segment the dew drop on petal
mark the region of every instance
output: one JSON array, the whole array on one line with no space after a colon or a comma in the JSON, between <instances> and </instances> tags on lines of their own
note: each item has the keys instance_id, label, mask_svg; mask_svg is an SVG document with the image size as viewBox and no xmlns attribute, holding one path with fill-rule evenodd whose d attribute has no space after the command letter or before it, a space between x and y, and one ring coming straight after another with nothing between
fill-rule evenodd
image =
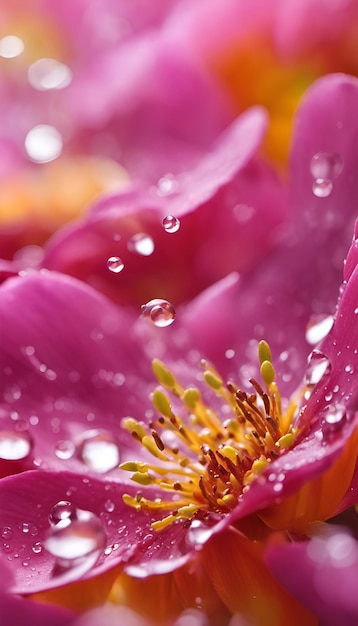
<instances>
[{"instance_id":1,"label":"dew drop on petal","mask_svg":"<svg viewBox=\"0 0 358 626\"><path fill-rule=\"evenodd\" d=\"M76 519L77 515L77 510L75 506L71 502L67 501L58 501L52 508L49 514L49 520L51 524L55 526L58 524L64 525L68 525L72 521Z\"/></svg>"},{"instance_id":2,"label":"dew drop on petal","mask_svg":"<svg viewBox=\"0 0 358 626\"><path fill-rule=\"evenodd\" d=\"M41 553L43 548L41 542L35 542L32 547L32 551L36 554L37 554Z\"/></svg>"},{"instance_id":3,"label":"dew drop on petal","mask_svg":"<svg viewBox=\"0 0 358 626\"><path fill-rule=\"evenodd\" d=\"M78 510L76 519L67 525L57 525L50 528L43 542L44 546L49 553L57 559L58 563L64 567L71 567L75 562L101 550L103 550L106 544L106 535L102 523L98 517L89 511Z\"/></svg>"},{"instance_id":4,"label":"dew drop on petal","mask_svg":"<svg viewBox=\"0 0 358 626\"><path fill-rule=\"evenodd\" d=\"M0 459L14 461L22 460L28 457L32 448L32 441L27 432L25 431L16 432L8 431L0 431Z\"/></svg>"},{"instance_id":5,"label":"dew drop on petal","mask_svg":"<svg viewBox=\"0 0 358 626\"><path fill-rule=\"evenodd\" d=\"M308 359L308 365L306 371L305 377L305 381L306 385L314 385L321 381L323 377L329 374L331 370L331 364L329 360L321 351L317 350L313 350L310 355Z\"/></svg>"},{"instance_id":6,"label":"dew drop on petal","mask_svg":"<svg viewBox=\"0 0 358 626\"><path fill-rule=\"evenodd\" d=\"M62 460L66 460L72 458L75 452L75 446L73 442L69 440L60 440L56 445L54 450L55 454L56 457Z\"/></svg>"},{"instance_id":7,"label":"dew drop on petal","mask_svg":"<svg viewBox=\"0 0 358 626\"><path fill-rule=\"evenodd\" d=\"M150 320L155 326L160 327L165 327L170 325L174 322L176 314L175 310L172 304L166 300L158 299L154 299L142 306L142 317Z\"/></svg>"},{"instance_id":8,"label":"dew drop on petal","mask_svg":"<svg viewBox=\"0 0 358 626\"><path fill-rule=\"evenodd\" d=\"M343 163L341 158L338 153L327 153L319 152L314 155L311 160L310 169L312 175L314 179L323 179L334 180L341 172L343 168Z\"/></svg>"},{"instance_id":9,"label":"dew drop on petal","mask_svg":"<svg viewBox=\"0 0 358 626\"><path fill-rule=\"evenodd\" d=\"M169 233L174 233L178 231L180 227L180 220L174 216L170 215L168 215L162 220L162 224L165 231Z\"/></svg>"},{"instance_id":10,"label":"dew drop on petal","mask_svg":"<svg viewBox=\"0 0 358 626\"><path fill-rule=\"evenodd\" d=\"M333 189L333 184L331 180L329 179L318 178L314 180L312 187L313 194L317 197L321 198L325 198L329 196L331 193Z\"/></svg>"},{"instance_id":11,"label":"dew drop on petal","mask_svg":"<svg viewBox=\"0 0 358 626\"><path fill-rule=\"evenodd\" d=\"M212 533L211 529L200 520L196 520L194 519L189 527L187 532L186 539L189 545L193 546L197 546L199 547L203 544L208 540Z\"/></svg>"},{"instance_id":12,"label":"dew drop on petal","mask_svg":"<svg viewBox=\"0 0 358 626\"><path fill-rule=\"evenodd\" d=\"M314 345L318 343L328 334L332 327L334 322L334 318L332 315L313 319L308 325L306 331L306 339L309 344Z\"/></svg>"},{"instance_id":13,"label":"dew drop on petal","mask_svg":"<svg viewBox=\"0 0 358 626\"><path fill-rule=\"evenodd\" d=\"M325 410L322 416L322 430L324 434L333 434L341 428L345 424L346 420L346 411L344 406L339 404L335 405L329 405Z\"/></svg>"},{"instance_id":14,"label":"dew drop on petal","mask_svg":"<svg viewBox=\"0 0 358 626\"><path fill-rule=\"evenodd\" d=\"M27 134L25 140L25 148L28 155L31 160L37 163L47 163L57 158L62 153L63 145L63 140L61 135L55 127L48 125L39 125L32 128Z\"/></svg>"},{"instance_id":15,"label":"dew drop on petal","mask_svg":"<svg viewBox=\"0 0 358 626\"><path fill-rule=\"evenodd\" d=\"M150 256L154 251L155 247L153 239L148 234L144 233L137 233L128 240L127 246L129 250L143 256Z\"/></svg>"},{"instance_id":16,"label":"dew drop on petal","mask_svg":"<svg viewBox=\"0 0 358 626\"><path fill-rule=\"evenodd\" d=\"M108 258L107 263L107 267L111 272L115 273L119 273L123 270L124 266L124 264L120 257L116 256L112 256Z\"/></svg>"},{"instance_id":17,"label":"dew drop on petal","mask_svg":"<svg viewBox=\"0 0 358 626\"><path fill-rule=\"evenodd\" d=\"M80 449L80 455L83 462L93 471L102 474L118 467L120 460L120 453L118 445L111 433L104 431L92 430L84 433Z\"/></svg>"},{"instance_id":18,"label":"dew drop on petal","mask_svg":"<svg viewBox=\"0 0 358 626\"><path fill-rule=\"evenodd\" d=\"M3 527L1 535L1 537L5 539L9 539L13 536L13 532L11 528L11 527L6 526L8 527Z\"/></svg>"},{"instance_id":19,"label":"dew drop on petal","mask_svg":"<svg viewBox=\"0 0 358 626\"><path fill-rule=\"evenodd\" d=\"M160 196L166 196L171 194L175 192L178 188L178 182L175 177L172 173L167 173L157 181L157 194Z\"/></svg>"},{"instance_id":20,"label":"dew drop on petal","mask_svg":"<svg viewBox=\"0 0 358 626\"><path fill-rule=\"evenodd\" d=\"M107 512L113 512L115 508L115 505L113 501L109 499L104 503L104 507Z\"/></svg>"}]
</instances>

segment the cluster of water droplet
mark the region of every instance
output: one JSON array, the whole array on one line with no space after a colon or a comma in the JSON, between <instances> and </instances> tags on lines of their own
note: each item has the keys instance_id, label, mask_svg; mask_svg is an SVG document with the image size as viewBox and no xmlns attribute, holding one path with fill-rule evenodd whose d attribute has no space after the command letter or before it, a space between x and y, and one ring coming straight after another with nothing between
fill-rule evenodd
<instances>
[{"instance_id":1,"label":"cluster of water droplet","mask_svg":"<svg viewBox=\"0 0 358 626\"><path fill-rule=\"evenodd\" d=\"M343 168L343 163L339 154L335 153L325 153L316 153L311 160L310 169L313 179L312 191L316 197L324 198L329 196L333 189L334 180L339 176Z\"/></svg>"}]
</instances>

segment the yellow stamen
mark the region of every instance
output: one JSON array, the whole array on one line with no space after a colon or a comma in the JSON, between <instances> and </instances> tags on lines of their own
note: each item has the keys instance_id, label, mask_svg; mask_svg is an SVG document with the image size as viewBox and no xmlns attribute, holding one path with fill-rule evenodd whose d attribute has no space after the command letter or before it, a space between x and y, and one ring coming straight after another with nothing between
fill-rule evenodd
<instances>
[{"instance_id":1,"label":"yellow stamen","mask_svg":"<svg viewBox=\"0 0 358 626\"><path fill-rule=\"evenodd\" d=\"M215 410L204 403L198 389L191 387L184 389L170 370L156 358L153 362L153 370L162 388L157 388L152 395L152 402L159 415L147 430L133 418L126 418L122 424L146 450L159 461L159 465L140 462L124 462L120 468L132 472L131 479L143 486L149 485L156 486L163 492L163 497L152 501L139 496L135 498L125 495L124 502L138 510L145 510L153 513L168 512L163 518L152 523L152 528L159 531L178 520L187 519L189 524L196 516L203 520L209 513L224 514L236 507L240 495L249 489L252 482L265 471L273 459L293 445L297 433L292 426L298 404L297 400L282 414L281 400L276 382L270 347L264 340L257 345L261 374L266 391L255 379L250 379L254 393L248 393L236 388L232 382L226 384L211 365L203 361L203 377L210 390L227 406L228 417L224 422ZM183 418L174 410L167 392L173 396L176 402L181 402L188 417ZM171 444L167 444L169 432Z\"/></svg>"}]
</instances>

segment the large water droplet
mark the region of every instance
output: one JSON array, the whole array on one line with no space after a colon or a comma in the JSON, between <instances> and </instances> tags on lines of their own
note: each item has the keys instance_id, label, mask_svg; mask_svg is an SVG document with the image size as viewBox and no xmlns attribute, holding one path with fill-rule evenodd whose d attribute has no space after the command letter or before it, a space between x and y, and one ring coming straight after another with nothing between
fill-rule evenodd
<instances>
[{"instance_id":1,"label":"large water droplet","mask_svg":"<svg viewBox=\"0 0 358 626\"><path fill-rule=\"evenodd\" d=\"M80 447L80 453L82 461L93 471L99 473L105 473L119 466L120 458L120 453L118 445L111 433L104 431L92 430L85 433Z\"/></svg>"},{"instance_id":2,"label":"large water droplet","mask_svg":"<svg viewBox=\"0 0 358 626\"><path fill-rule=\"evenodd\" d=\"M13 461L22 460L28 457L32 448L32 441L28 433L25 431L14 432L10 431L0 431L0 459Z\"/></svg>"},{"instance_id":3,"label":"large water droplet","mask_svg":"<svg viewBox=\"0 0 358 626\"><path fill-rule=\"evenodd\" d=\"M154 251L155 247L153 239L149 235L145 233L137 233L129 239L127 246L130 251L135 252L143 256L150 256Z\"/></svg>"},{"instance_id":4,"label":"large water droplet","mask_svg":"<svg viewBox=\"0 0 358 626\"><path fill-rule=\"evenodd\" d=\"M178 188L178 182L173 174L167 173L162 177L158 180L157 187L157 194L160 196L166 196L171 194L175 192Z\"/></svg>"},{"instance_id":5,"label":"large water droplet","mask_svg":"<svg viewBox=\"0 0 358 626\"><path fill-rule=\"evenodd\" d=\"M63 145L62 137L58 130L54 127L49 125L38 125L29 131L25 139L25 149L30 159L37 163L47 163L57 158L62 153Z\"/></svg>"},{"instance_id":6,"label":"large water droplet","mask_svg":"<svg viewBox=\"0 0 358 626\"><path fill-rule=\"evenodd\" d=\"M315 154L312 158L310 168L311 173L314 179L323 179L334 180L341 172L343 168L343 163L341 158L339 154L335 153L326 153L320 152Z\"/></svg>"},{"instance_id":7,"label":"large water droplet","mask_svg":"<svg viewBox=\"0 0 358 626\"><path fill-rule=\"evenodd\" d=\"M108 258L107 262L107 266L110 271L114 273L119 273L123 270L124 266L124 264L120 257L116 256L112 256Z\"/></svg>"},{"instance_id":8,"label":"large water droplet","mask_svg":"<svg viewBox=\"0 0 358 626\"><path fill-rule=\"evenodd\" d=\"M313 183L312 188L313 194L317 197L321 198L325 198L329 196L331 193L333 189L333 182L329 179L317 178Z\"/></svg>"},{"instance_id":9,"label":"large water droplet","mask_svg":"<svg viewBox=\"0 0 358 626\"><path fill-rule=\"evenodd\" d=\"M308 359L308 365L306 370L305 379L305 383L310 386L316 384L321 381L323 377L329 374L331 370L331 364L329 360L321 351L317 350L313 350L310 355Z\"/></svg>"},{"instance_id":10,"label":"large water droplet","mask_svg":"<svg viewBox=\"0 0 358 626\"><path fill-rule=\"evenodd\" d=\"M169 233L174 233L178 231L180 227L180 220L174 216L170 215L168 215L162 220L162 224L165 231Z\"/></svg>"},{"instance_id":11,"label":"large water droplet","mask_svg":"<svg viewBox=\"0 0 358 626\"><path fill-rule=\"evenodd\" d=\"M87 557L104 549L106 544L106 535L102 523L99 518L89 511L77 510L77 518L67 525L63 525L59 524L50 528L46 537L43 542L44 546L49 553L57 559L58 564L64 567L71 567L79 561Z\"/></svg>"},{"instance_id":12,"label":"large water droplet","mask_svg":"<svg viewBox=\"0 0 358 626\"><path fill-rule=\"evenodd\" d=\"M49 514L49 520L51 524L55 526L59 524L63 526L67 525L73 521L77 518L77 510L75 506L71 502L67 501L58 501L52 508Z\"/></svg>"},{"instance_id":13,"label":"large water droplet","mask_svg":"<svg viewBox=\"0 0 358 626\"><path fill-rule=\"evenodd\" d=\"M154 299L142 306L142 316L148 319L153 322L155 326L160 327L164 327L168 326L172 324L175 318L176 314L175 310L172 304L166 300L158 299Z\"/></svg>"},{"instance_id":14,"label":"large water droplet","mask_svg":"<svg viewBox=\"0 0 358 626\"><path fill-rule=\"evenodd\" d=\"M312 345L314 345L318 343L328 334L332 327L334 322L334 316L327 316L321 317L315 318L311 320L307 327L306 332L306 341Z\"/></svg>"},{"instance_id":15,"label":"large water droplet","mask_svg":"<svg viewBox=\"0 0 358 626\"><path fill-rule=\"evenodd\" d=\"M28 79L31 86L40 91L55 89L62 89L66 87L71 83L73 74L70 68L63 63L51 58L40 58L30 66L28 70Z\"/></svg>"}]
</instances>

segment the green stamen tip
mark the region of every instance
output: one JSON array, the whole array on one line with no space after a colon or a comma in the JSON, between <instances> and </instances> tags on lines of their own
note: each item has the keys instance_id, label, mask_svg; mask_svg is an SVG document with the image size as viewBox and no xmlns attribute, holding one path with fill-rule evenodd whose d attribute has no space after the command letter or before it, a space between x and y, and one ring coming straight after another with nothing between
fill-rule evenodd
<instances>
[{"instance_id":1,"label":"green stamen tip","mask_svg":"<svg viewBox=\"0 0 358 626\"><path fill-rule=\"evenodd\" d=\"M145 485L149 485L153 483L153 480L151 476L147 473L136 472L131 476L131 480L138 483L138 484Z\"/></svg>"},{"instance_id":2,"label":"green stamen tip","mask_svg":"<svg viewBox=\"0 0 358 626\"><path fill-rule=\"evenodd\" d=\"M160 389L156 389L153 394L152 401L154 406L159 413L163 416L169 418L173 417L173 413L171 405L169 400L165 393Z\"/></svg>"},{"instance_id":3,"label":"green stamen tip","mask_svg":"<svg viewBox=\"0 0 358 626\"><path fill-rule=\"evenodd\" d=\"M188 408L194 410L198 402L201 400L201 396L199 391L195 388L189 388L187 389L186 389L183 395L183 401Z\"/></svg>"},{"instance_id":4,"label":"green stamen tip","mask_svg":"<svg viewBox=\"0 0 358 626\"><path fill-rule=\"evenodd\" d=\"M271 362L267 360L266 360L262 362L260 370L263 381L265 382L268 387L272 384L275 378L275 371L273 367Z\"/></svg>"},{"instance_id":5,"label":"green stamen tip","mask_svg":"<svg viewBox=\"0 0 358 626\"><path fill-rule=\"evenodd\" d=\"M223 384L223 381L217 376L210 371L208 370L203 373L205 382L209 385L208 386L215 390L217 390L221 388Z\"/></svg>"},{"instance_id":6,"label":"green stamen tip","mask_svg":"<svg viewBox=\"0 0 358 626\"><path fill-rule=\"evenodd\" d=\"M258 353L260 365L261 365L266 361L270 362L272 361L272 357L271 350L269 345L265 340L261 340L258 345Z\"/></svg>"},{"instance_id":7,"label":"green stamen tip","mask_svg":"<svg viewBox=\"0 0 358 626\"><path fill-rule=\"evenodd\" d=\"M176 386L176 380L174 376L171 371L167 369L165 365L158 359L153 359L152 363L152 367L154 374L161 385L170 390L174 389Z\"/></svg>"}]
</instances>

